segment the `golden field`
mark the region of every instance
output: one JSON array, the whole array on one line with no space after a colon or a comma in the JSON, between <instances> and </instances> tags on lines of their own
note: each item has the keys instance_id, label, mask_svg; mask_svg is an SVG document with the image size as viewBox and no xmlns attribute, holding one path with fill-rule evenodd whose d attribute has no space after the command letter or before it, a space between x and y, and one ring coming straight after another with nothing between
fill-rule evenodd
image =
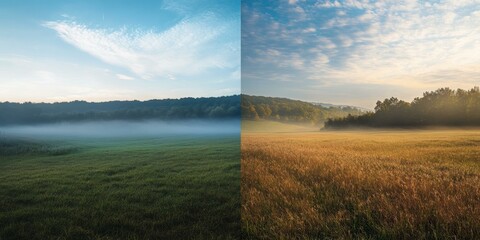
<instances>
[{"instance_id":1,"label":"golden field","mask_svg":"<svg viewBox=\"0 0 480 240\"><path fill-rule=\"evenodd\" d=\"M247 239L480 239L480 130L433 130L399 131L362 131L279 133L242 132L241 150L242 154L242 212L243 230Z\"/></svg>"}]
</instances>

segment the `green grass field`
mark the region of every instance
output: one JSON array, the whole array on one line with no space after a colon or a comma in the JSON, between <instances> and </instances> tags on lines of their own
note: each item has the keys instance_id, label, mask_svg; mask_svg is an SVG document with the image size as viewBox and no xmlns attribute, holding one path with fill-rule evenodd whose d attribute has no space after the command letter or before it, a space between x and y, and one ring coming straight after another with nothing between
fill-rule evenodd
<instances>
[{"instance_id":1,"label":"green grass field","mask_svg":"<svg viewBox=\"0 0 480 240\"><path fill-rule=\"evenodd\" d=\"M240 237L240 152L238 135L220 136L181 136L158 138L120 139L42 140L0 138L0 239L194 239L236 239Z\"/></svg>"}]
</instances>

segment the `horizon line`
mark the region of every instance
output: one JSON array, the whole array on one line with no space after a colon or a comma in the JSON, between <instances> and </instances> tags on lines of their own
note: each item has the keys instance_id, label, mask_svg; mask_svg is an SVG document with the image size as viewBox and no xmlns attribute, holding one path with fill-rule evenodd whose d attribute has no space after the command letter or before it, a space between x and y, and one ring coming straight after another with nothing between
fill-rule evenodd
<instances>
[{"instance_id":1,"label":"horizon line","mask_svg":"<svg viewBox=\"0 0 480 240\"><path fill-rule=\"evenodd\" d=\"M174 100L191 99L189 98L196 99L218 98L221 98L239 96L243 94L232 94L230 95L211 96L189 97L167 98L154 98L141 100L137 99L127 99L121 100L117 99L113 100L97 101L79 100L81 99L76 100L66 101L43 102L27 101L22 102L14 101L0 101L0 104L10 103L19 104L46 104L67 103L79 102L92 103L99 103L120 102L142 102L155 101L170 100Z\"/></svg>"}]
</instances>

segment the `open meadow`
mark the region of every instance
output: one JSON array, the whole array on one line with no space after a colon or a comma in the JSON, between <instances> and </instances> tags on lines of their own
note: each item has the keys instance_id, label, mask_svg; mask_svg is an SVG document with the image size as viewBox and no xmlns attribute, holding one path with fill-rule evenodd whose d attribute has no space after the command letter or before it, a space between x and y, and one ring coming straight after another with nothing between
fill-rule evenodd
<instances>
[{"instance_id":1,"label":"open meadow","mask_svg":"<svg viewBox=\"0 0 480 240\"><path fill-rule=\"evenodd\" d=\"M311 132L318 131L321 127L317 126L302 124L290 124L272 121L264 120L256 120L258 121L250 120L241 120L241 127L243 132L258 133L286 133L297 132L295 133L304 132Z\"/></svg>"},{"instance_id":2,"label":"open meadow","mask_svg":"<svg viewBox=\"0 0 480 240\"><path fill-rule=\"evenodd\" d=\"M391 130L339 131L291 133L260 133L242 131L242 215L243 229L248 239L476 239L480 233L480 130Z\"/></svg>"},{"instance_id":3,"label":"open meadow","mask_svg":"<svg viewBox=\"0 0 480 240\"><path fill-rule=\"evenodd\" d=\"M194 239L237 239L240 235L240 154L238 133L159 134L151 131L151 135L101 137L90 135L80 137L6 136L0 136L0 239ZM132 130L132 126L126 124L125 129ZM29 133L33 133L33 129L27 129Z\"/></svg>"}]
</instances>

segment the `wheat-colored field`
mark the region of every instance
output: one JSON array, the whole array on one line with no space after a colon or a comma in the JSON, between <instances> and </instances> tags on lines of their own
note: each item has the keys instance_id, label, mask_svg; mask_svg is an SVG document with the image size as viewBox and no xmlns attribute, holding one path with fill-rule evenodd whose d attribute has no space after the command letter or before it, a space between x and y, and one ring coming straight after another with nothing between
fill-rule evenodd
<instances>
[{"instance_id":1,"label":"wheat-colored field","mask_svg":"<svg viewBox=\"0 0 480 240\"><path fill-rule=\"evenodd\" d=\"M318 126L303 124L291 124L271 121L265 120L259 120L255 121L251 120L242 120L241 123L242 131L246 132L265 133L283 133L294 132L298 133L303 132L318 132L322 126Z\"/></svg>"},{"instance_id":2,"label":"wheat-colored field","mask_svg":"<svg viewBox=\"0 0 480 240\"><path fill-rule=\"evenodd\" d=\"M418 131L366 131L299 133L242 133L242 213L243 229L248 239L480 239L480 130L422 130Z\"/></svg>"}]
</instances>

